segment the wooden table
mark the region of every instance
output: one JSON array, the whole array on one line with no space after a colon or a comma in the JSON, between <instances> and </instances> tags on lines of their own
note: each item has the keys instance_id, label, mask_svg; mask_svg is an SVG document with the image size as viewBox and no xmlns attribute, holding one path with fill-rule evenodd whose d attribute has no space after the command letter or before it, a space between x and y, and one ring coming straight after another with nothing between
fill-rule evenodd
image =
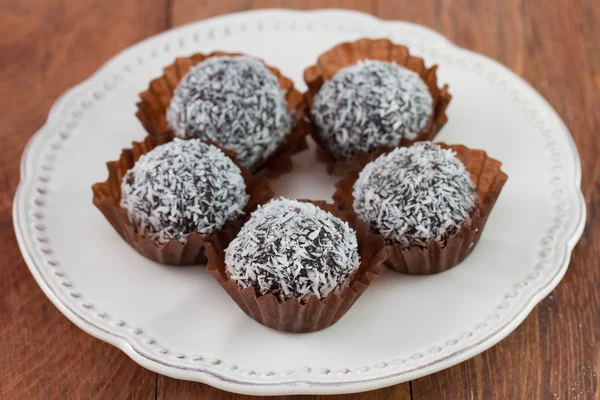
<instances>
[{"instance_id":1,"label":"wooden table","mask_svg":"<svg viewBox=\"0 0 600 400\"><path fill-rule=\"evenodd\" d=\"M464 363L428 377L381 390L339 398L378 399L591 399L600 397L600 158L600 5L597 0L439 0L435 1L401 0L293 0L296 8L343 7L365 11L383 18L412 21L436 29L460 45L499 60L538 89L560 113L573 134L583 161L583 188L588 208L588 223L565 278L555 291L540 303L520 327L497 346ZM28 271L17 247L11 216L12 199L19 179L19 158L27 140L42 125L53 102L64 91L90 75L111 56L146 37L178 25L226 13L264 7L280 7L291 2L272 0L165 0L159 1L85 0L1 0L0 5L0 150L0 384L0 399L82 398L113 399L242 399L247 397L221 391L203 384L179 381L142 369L119 350L84 333L63 317L44 295Z\"/></svg>"}]
</instances>

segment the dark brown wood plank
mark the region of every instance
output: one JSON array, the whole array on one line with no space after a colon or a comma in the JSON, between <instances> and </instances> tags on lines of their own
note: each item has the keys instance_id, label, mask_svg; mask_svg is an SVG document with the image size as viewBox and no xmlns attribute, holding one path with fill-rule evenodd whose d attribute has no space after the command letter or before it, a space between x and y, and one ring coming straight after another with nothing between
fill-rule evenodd
<instances>
[{"instance_id":1,"label":"dark brown wood plank","mask_svg":"<svg viewBox=\"0 0 600 400\"><path fill-rule=\"evenodd\" d=\"M348 399L359 400L410 400L410 389L408 383L373 391L349 395L319 396L302 395L290 396L249 396L226 392L207 385L193 382L180 381L159 375L157 390L157 400L177 399L180 400L275 400L344 400Z\"/></svg>"},{"instance_id":2,"label":"dark brown wood plank","mask_svg":"<svg viewBox=\"0 0 600 400\"><path fill-rule=\"evenodd\" d=\"M441 0L434 2L359 0L330 2L301 0L293 3L294 8L347 7L375 13L383 18L409 20L435 28L457 43L501 61L536 87L557 109L573 133L583 160L583 185L589 213L585 236L576 248L569 271L560 286L534 310L521 327L493 349L458 366L412 383L413 399L502 398L594 399L598 396L600 357L600 276L598 260L600 253L600 144L595 135L600 129L600 52L598 48L600 5L592 0L560 0L549 4L542 0L506 0L500 3L483 0ZM143 2L87 1L3 1L0 5L0 50L0 89L7 95L0 97L0 140L3 152L0 156L0 291L0 398L88 398L97 393L97 398L154 398L155 375L134 364L122 352L85 334L61 316L33 281L19 254L12 229L10 209L18 177L18 159L28 137L44 122L49 108L58 95L93 72L104 61L123 48L166 27L171 22L176 25L219 14L258 7L289 5L282 1L237 1L201 2L189 0L174 0L167 13L163 5ZM181 382L161 376L156 382L158 398L246 399L200 384ZM411 398L407 384L353 396L337 396L332 398ZM304 396L294 398L324 398Z\"/></svg>"},{"instance_id":3,"label":"dark brown wood plank","mask_svg":"<svg viewBox=\"0 0 600 400\"><path fill-rule=\"evenodd\" d=\"M412 382L413 399L597 399L600 368L600 240L600 160L600 143L596 135L600 127L600 114L597 110L600 103L600 54L598 50L600 3L588 1L561 1L549 3L543 0L509 0L501 2L467 1L440 1L435 8L426 3L401 1L390 2L378 0L377 10L380 16L392 19L408 19L436 29L460 45L495 58L526 79L550 101L568 125L576 141L583 163L583 185L589 216L584 237L575 249L570 267L563 281L554 292L541 303L518 329L498 345L479 356L448 370Z\"/></svg>"},{"instance_id":4,"label":"dark brown wood plank","mask_svg":"<svg viewBox=\"0 0 600 400\"><path fill-rule=\"evenodd\" d=\"M370 13L374 13L374 0L296 0L292 1L280 0L240 0L208 1L201 4L196 0L172 0L171 22L176 26L223 14L265 8L289 8L303 10L309 9L330 8L340 8L351 9Z\"/></svg>"},{"instance_id":5,"label":"dark brown wood plank","mask_svg":"<svg viewBox=\"0 0 600 400\"><path fill-rule=\"evenodd\" d=\"M0 231L0 399L90 399L155 399L155 374L140 367L119 350L89 336L71 323L52 305L39 288L26 267L18 249L13 229L11 214L12 199L19 177L19 158L28 138L44 123L51 105L60 94L92 73L111 56L130 45L164 28L164 6L148 7L145 1L87 1L69 0L48 2L49 1L2 1L0 9L0 93L0 119Z\"/></svg>"}]
</instances>

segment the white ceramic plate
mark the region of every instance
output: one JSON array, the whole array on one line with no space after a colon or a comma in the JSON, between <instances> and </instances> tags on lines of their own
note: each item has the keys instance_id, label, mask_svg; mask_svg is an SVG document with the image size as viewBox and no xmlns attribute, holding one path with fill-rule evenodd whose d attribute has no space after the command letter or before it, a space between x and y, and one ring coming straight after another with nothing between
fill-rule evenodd
<instances>
[{"instance_id":1,"label":"white ceramic plate","mask_svg":"<svg viewBox=\"0 0 600 400\"><path fill-rule=\"evenodd\" d=\"M21 181L14 203L14 223L22 253L34 277L51 301L73 322L87 332L118 347L144 367L176 378L201 381L226 390L251 394L341 393L369 390L417 378L461 362L489 348L515 329L537 303L556 286L566 270L571 252L583 229L586 210L580 188L580 160L567 128L546 101L527 84L497 62L457 47L432 30L404 22L385 22L361 13L342 11L297 12L272 10L230 15L200 22L157 35L117 55L88 80L66 93L55 104L46 123L31 140L22 158ZM408 277L387 270L336 325L315 334L287 334L271 330L247 318L201 267L172 268L149 262L126 245L92 204L91 185L108 177L104 162L118 158L121 149L144 137L145 132L134 116L137 95L177 56L214 50L241 51L261 57L293 79L303 91L302 71L323 51L338 42L365 37L385 37L406 45L429 64L438 63L440 81L448 82L454 98L449 107L449 121L437 139L483 149L503 163L509 179L490 218L482 238L472 255L458 267L437 276ZM273 183L278 195L330 200L336 178L327 176L311 150L296 157L297 170Z\"/></svg>"}]
</instances>

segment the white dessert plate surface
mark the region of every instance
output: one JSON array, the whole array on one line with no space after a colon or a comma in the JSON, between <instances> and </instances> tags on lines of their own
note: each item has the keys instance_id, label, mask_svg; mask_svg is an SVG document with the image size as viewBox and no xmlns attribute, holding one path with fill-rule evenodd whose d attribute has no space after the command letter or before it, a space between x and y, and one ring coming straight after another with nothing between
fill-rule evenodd
<instances>
[{"instance_id":1,"label":"white dessert plate surface","mask_svg":"<svg viewBox=\"0 0 600 400\"><path fill-rule=\"evenodd\" d=\"M414 24L381 20L356 12L333 10L310 12L269 10L228 15L195 23L154 36L118 54L90 78L67 92L54 104L46 124L33 136L22 157L21 180L14 202L14 225L25 262L47 296L71 321L90 334L116 346L145 368L176 378L200 381L229 391L256 394L342 393L365 391L414 379L457 364L491 347L515 329L537 303L557 285L567 269L571 252L583 229L586 209L580 189L581 169L578 154L568 130L551 106L529 85L497 62L456 46L436 32ZM503 162L509 178L473 254L458 267L436 276L410 277L386 270L338 323L325 330L310 334L288 334L271 330L249 319L201 267L168 267L148 261L126 245L92 203L91 184L107 179L106 161L118 158L121 149L144 137L145 131L135 116L137 95L177 57L216 50L239 51L260 57L293 79L303 91L302 70L315 62L318 55L335 44L363 37L384 38L406 45L428 65L439 64L439 79L449 84L453 99L448 109L449 121L435 140L482 149ZM276 194L290 197L331 200L337 178L325 175L324 166L315 161L313 148L295 157L296 171L273 182Z\"/></svg>"}]
</instances>

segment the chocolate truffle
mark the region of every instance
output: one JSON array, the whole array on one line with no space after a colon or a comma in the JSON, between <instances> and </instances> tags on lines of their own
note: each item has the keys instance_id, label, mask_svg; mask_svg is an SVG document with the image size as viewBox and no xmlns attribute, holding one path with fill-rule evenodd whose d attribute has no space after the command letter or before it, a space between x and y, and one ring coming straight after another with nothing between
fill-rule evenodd
<instances>
[{"instance_id":1,"label":"chocolate truffle","mask_svg":"<svg viewBox=\"0 0 600 400\"><path fill-rule=\"evenodd\" d=\"M320 299L324 298L331 293L337 293L348 285L353 274L359 266L358 245L355 231L344 221L312 204L283 198L279 198L268 203L255 211L226 251L225 260L227 276L241 288L254 287L258 295L273 294L281 301L296 298L303 304L313 295Z\"/></svg>"},{"instance_id":2,"label":"chocolate truffle","mask_svg":"<svg viewBox=\"0 0 600 400\"><path fill-rule=\"evenodd\" d=\"M128 217L133 223L141 236L149 238L161 246L172 239L184 244L189 235L195 232L205 236L217 228L221 228L226 222L239 216L248 200L245 182L240 170L219 148L202 142L198 139L186 140L175 139L173 141L155 148L141 157L123 178L121 206L127 210Z\"/></svg>"},{"instance_id":3,"label":"chocolate truffle","mask_svg":"<svg viewBox=\"0 0 600 400\"><path fill-rule=\"evenodd\" d=\"M267 69L260 61L244 56L209 57L195 66L182 78L174 92L166 116L169 126L179 138L199 138L203 140L216 142L224 148L236 152L239 163L250 169L254 169L276 150L291 130L294 117L293 111L288 110L284 91L280 87L277 77Z\"/></svg>"},{"instance_id":4,"label":"chocolate truffle","mask_svg":"<svg viewBox=\"0 0 600 400\"><path fill-rule=\"evenodd\" d=\"M397 243L407 247L416 246L425 247L434 240L444 244L447 239L457 233L464 223L469 221L477 203L477 196L474 183L465 167L450 149L443 149L430 142L419 142L409 147L396 149L379 157L365 166L360 173L353 187L354 202L353 207L356 213L369 223L372 231L384 237L390 244Z\"/></svg>"},{"instance_id":5,"label":"chocolate truffle","mask_svg":"<svg viewBox=\"0 0 600 400\"><path fill-rule=\"evenodd\" d=\"M319 131L319 136L324 146L339 160L350 159L358 152L372 152L382 145L397 146L402 138L415 139L420 132L428 127L433 113L433 99L425 82L414 72L393 62L366 60L339 70L332 78L324 83L314 99L311 115Z\"/></svg>"}]
</instances>

